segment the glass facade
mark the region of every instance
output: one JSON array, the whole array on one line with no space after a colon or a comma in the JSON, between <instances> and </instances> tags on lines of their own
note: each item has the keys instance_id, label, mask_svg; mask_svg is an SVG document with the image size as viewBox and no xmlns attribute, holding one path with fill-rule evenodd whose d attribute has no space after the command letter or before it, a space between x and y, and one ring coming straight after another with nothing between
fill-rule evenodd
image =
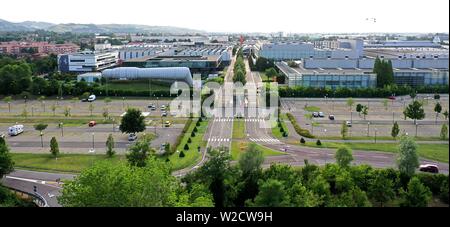
<instances>
[{"instance_id":1,"label":"glass facade","mask_svg":"<svg viewBox=\"0 0 450 227\"><path fill-rule=\"evenodd\" d=\"M394 79L396 84L403 85L407 85L415 87L419 86L430 85L445 85L449 83L449 73L450 72L446 71L434 70L436 71L416 71L418 72L410 71L398 72L394 72Z\"/></svg>"},{"instance_id":2,"label":"glass facade","mask_svg":"<svg viewBox=\"0 0 450 227\"><path fill-rule=\"evenodd\" d=\"M341 74L299 74L297 75L290 75L288 79L289 86L294 86L317 87L323 87L336 88L340 87L355 88L359 88L376 87L376 74L353 74L349 75Z\"/></svg>"}]
</instances>

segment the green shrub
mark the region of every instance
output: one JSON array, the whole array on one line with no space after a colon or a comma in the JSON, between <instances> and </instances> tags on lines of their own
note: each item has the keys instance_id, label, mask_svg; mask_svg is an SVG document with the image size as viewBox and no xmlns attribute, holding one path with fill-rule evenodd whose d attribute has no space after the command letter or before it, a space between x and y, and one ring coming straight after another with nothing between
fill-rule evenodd
<instances>
[{"instance_id":1,"label":"green shrub","mask_svg":"<svg viewBox=\"0 0 450 227\"><path fill-rule=\"evenodd\" d=\"M183 151L181 151L179 155L180 159L181 158L185 157L185 155Z\"/></svg>"},{"instance_id":2,"label":"green shrub","mask_svg":"<svg viewBox=\"0 0 450 227\"><path fill-rule=\"evenodd\" d=\"M320 140L317 140L316 143L317 146L321 146L322 144Z\"/></svg>"},{"instance_id":3,"label":"green shrub","mask_svg":"<svg viewBox=\"0 0 450 227\"><path fill-rule=\"evenodd\" d=\"M301 145L302 144L305 144L306 142L304 138L302 137L300 140Z\"/></svg>"},{"instance_id":4,"label":"green shrub","mask_svg":"<svg viewBox=\"0 0 450 227\"><path fill-rule=\"evenodd\" d=\"M189 150L189 148L188 144L185 144L184 149L184 150L188 151L186 150Z\"/></svg>"},{"instance_id":5,"label":"green shrub","mask_svg":"<svg viewBox=\"0 0 450 227\"><path fill-rule=\"evenodd\" d=\"M291 122L294 127L295 131L301 136L308 138L314 138L314 134L313 136L309 131L310 130L303 129L299 126L295 118L291 113L288 113L286 114L288 118Z\"/></svg>"},{"instance_id":6,"label":"green shrub","mask_svg":"<svg viewBox=\"0 0 450 227\"><path fill-rule=\"evenodd\" d=\"M192 141L190 137L187 142L190 143L192 143Z\"/></svg>"}]
</instances>

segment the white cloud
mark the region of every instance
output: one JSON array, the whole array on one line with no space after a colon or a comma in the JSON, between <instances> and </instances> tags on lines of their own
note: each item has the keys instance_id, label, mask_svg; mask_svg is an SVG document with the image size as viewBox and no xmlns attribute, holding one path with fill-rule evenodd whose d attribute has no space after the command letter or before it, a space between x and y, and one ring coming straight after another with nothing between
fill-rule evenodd
<instances>
[{"instance_id":1,"label":"white cloud","mask_svg":"<svg viewBox=\"0 0 450 227\"><path fill-rule=\"evenodd\" d=\"M166 25L193 28L210 31L239 32L274 32L278 31L295 32L448 32L449 22L449 0L338 0L316 0L312 1L288 0L160 0L156 1L140 0L129 0L125 1L111 0L107 1L79 0L75 1L29 0L15 0L13 1L2 1L1 8L6 9L20 9L18 10L2 10L1 19L18 22L27 20L42 21L57 23L126 23L156 25ZM376 23L366 21L366 18L376 18Z\"/></svg>"}]
</instances>

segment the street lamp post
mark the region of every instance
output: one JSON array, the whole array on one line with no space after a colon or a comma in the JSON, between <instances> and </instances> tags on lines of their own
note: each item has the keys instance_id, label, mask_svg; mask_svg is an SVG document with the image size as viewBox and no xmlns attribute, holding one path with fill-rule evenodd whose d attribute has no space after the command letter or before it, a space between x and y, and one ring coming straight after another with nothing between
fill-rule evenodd
<instances>
[{"instance_id":1,"label":"street lamp post","mask_svg":"<svg viewBox=\"0 0 450 227\"><path fill-rule=\"evenodd\" d=\"M60 123L61 132L61 136L64 137L63 124L63 122Z\"/></svg>"},{"instance_id":2,"label":"street lamp post","mask_svg":"<svg viewBox=\"0 0 450 227\"><path fill-rule=\"evenodd\" d=\"M113 127L113 132L115 132L115 122L116 122L115 118L112 119Z\"/></svg>"},{"instance_id":3,"label":"street lamp post","mask_svg":"<svg viewBox=\"0 0 450 227\"><path fill-rule=\"evenodd\" d=\"M370 133L370 122L368 122L367 125L368 125L367 132L367 137L369 137Z\"/></svg>"},{"instance_id":4,"label":"street lamp post","mask_svg":"<svg viewBox=\"0 0 450 227\"><path fill-rule=\"evenodd\" d=\"M95 135L93 131L92 134L92 151L95 151L95 136L94 138Z\"/></svg>"},{"instance_id":5,"label":"street lamp post","mask_svg":"<svg viewBox=\"0 0 450 227\"><path fill-rule=\"evenodd\" d=\"M392 121L394 125L395 121L395 112L392 112L392 119L394 121Z\"/></svg>"},{"instance_id":6,"label":"street lamp post","mask_svg":"<svg viewBox=\"0 0 450 227\"><path fill-rule=\"evenodd\" d=\"M125 107L124 103L125 97L122 97L123 103L123 109L125 109Z\"/></svg>"},{"instance_id":7,"label":"street lamp post","mask_svg":"<svg viewBox=\"0 0 450 227\"><path fill-rule=\"evenodd\" d=\"M375 145L377 141L377 129L375 129L375 135L374 140L375 138Z\"/></svg>"},{"instance_id":8,"label":"street lamp post","mask_svg":"<svg viewBox=\"0 0 450 227\"><path fill-rule=\"evenodd\" d=\"M40 135L41 139L41 143L42 149L44 147L43 140L43 133L41 130Z\"/></svg>"}]
</instances>

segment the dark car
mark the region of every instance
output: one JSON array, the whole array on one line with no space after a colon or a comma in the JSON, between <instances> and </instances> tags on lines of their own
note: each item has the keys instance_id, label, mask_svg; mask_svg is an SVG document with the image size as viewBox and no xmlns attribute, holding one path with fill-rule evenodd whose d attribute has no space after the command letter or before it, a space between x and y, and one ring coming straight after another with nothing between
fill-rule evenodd
<instances>
[{"instance_id":1,"label":"dark car","mask_svg":"<svg viewBox=\"0 0 450 227\"><path fill-rule=\"evenodd\" d=\"M313 118L314 116L315 118L319 117L319 113L317 112L313 112L312 116L313 114Z\"/></svg>"},{"instance_id":2,"label":"dark car","mask_svg":"<svg viewBox=\"0 0 450 227\"><path fill-rule=\"evenodd\" d=\"M392 100L396 100L396 97L394 96L389 96L388 99Z\"/></svg>"},{"instance_id":3,"label":"dark car","mask_svg":"<svg viewBox=\"0 0 450 227\"><path fill-rule=\"evenodd\" d=\"M335 120L335 116L333 115L329 115L329 120Z\"/></svg>"},{"instance_id":4,"label":"dark car","mask_svg":"<svg viewBox=\"0 0 450 227\"><path fill-rule=\"evenodd\" d=\"M424 172L435 173L439 173L439 169L438 166L430 164L426 164L424 165L420 165L419 170L419 171Z\"/></svg>"}]
</instances>

